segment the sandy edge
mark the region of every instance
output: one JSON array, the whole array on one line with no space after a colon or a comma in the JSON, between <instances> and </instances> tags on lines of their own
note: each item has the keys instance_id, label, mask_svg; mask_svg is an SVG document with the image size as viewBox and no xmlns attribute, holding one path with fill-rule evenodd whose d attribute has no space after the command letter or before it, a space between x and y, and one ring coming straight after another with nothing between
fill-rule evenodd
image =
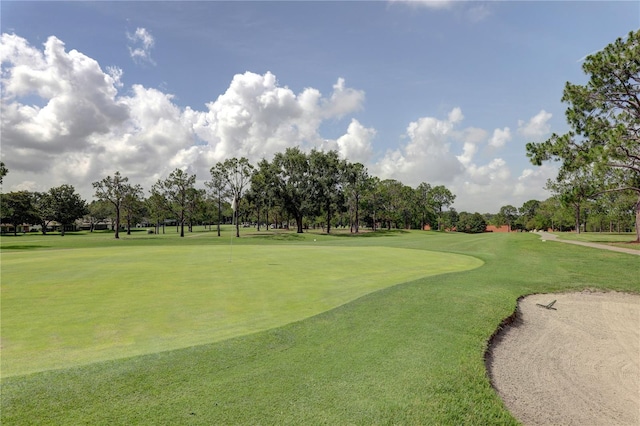
<instances>
[{"instance_id":1,"label":"sandy edge","mask_svg":"<svg viewBox=\"0 0 640 426\"><path fill-rule=\"evenodd\" d=\"M640 295L627 293L582 291L578 293L536 294L520 297L515 312L503 321L490 340L485 356L485 363L492 385L510 412L525 425L640 425ZM554 309L547 309L538 305L546 305L555 300Z\"/></svg>"}]
</instances>

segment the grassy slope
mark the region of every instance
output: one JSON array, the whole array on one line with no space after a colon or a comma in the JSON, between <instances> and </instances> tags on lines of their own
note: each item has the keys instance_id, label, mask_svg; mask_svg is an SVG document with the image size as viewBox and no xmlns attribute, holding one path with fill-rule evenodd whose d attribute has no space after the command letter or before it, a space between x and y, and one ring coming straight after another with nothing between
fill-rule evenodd
<instances>
[{"instance_id":1,"label":"grassy slope","mask_svg":"<svg viewBox=\"0 0 640 426\"><path fill-rule=\"evenodd\" d=\"M318 237L319 243L344 246L367 245L441 250L473 255L486 262L484 268L421 279L373 293L331 311L275 329L217 343L64 370L10 378L2 382L2 424L241 424L515 424L489 385L482 360L487 340L499 322L513 311L517 296L528 293L596 288L639 292L637 257L556 243L541 243L536 236L520 234L467 236L417 232L376 238Z\"/></svg>"}]
</instances>

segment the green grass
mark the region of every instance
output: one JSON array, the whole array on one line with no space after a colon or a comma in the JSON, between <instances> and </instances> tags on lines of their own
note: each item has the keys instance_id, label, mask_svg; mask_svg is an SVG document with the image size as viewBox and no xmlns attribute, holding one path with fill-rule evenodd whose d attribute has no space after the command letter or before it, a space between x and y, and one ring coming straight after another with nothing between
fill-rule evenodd
<instances>
[{"instance_id":1,"label":"green grass","mask_svg":"<svg viewBox=\"0 0 640 426\"><path fill-rule=\"evenodd\" d=\"M278 246L163 246L154 247L123 247L6 252L2 258L2 372L4 377L45 370L208 343L279 326L329 310L363 295L382 288L426 276L479 267L481 262L472 257L441 253L382 247L331 247L318 245Z\"/></svg>"},{"instance_id":2,"label":"green grass","mask_svg":"<svg viewBox=\"0 0 640 426\"><path fill-rule=\"evenodd\" d=\"M535 234L494 234L472 235L426 232L388 233L370 237L325 236L310 233L288 240L280 234L249 235L234 242L234 251L267 249L275 254L280 249L300 254L321 253L322 257L308 256L299 266L302 271L318 262L331 272L331 264L322 260L333 253L361 255L376 250L419 254L424 259L440 256L435 252L467 255L485 262L482 267L465 271L422 277L366 294L354 300L305 319L250 334L206 344L2 379L2 424L452 424L516 424L489 384L483 361L487 340L503 318L512 313L518 296L529 293L597 289L639 292L637 256L561 244L543 244ZM179 240L170 236L117 242L144 250L220 250L223 242L204 232L190 239ZM11 243L2 239L3 340L5 323L5 256L11 254L27 257L41 253L52 255L63 248L5 249ZM386 266L364 260L357 270L364 275L379 267L382 272ZM89 252L103 250L82 242ZM253 265L256 270L268 271L264 265ZM66 242L69 253L74 250L72 242ZM19 244L30 245L27 236Z\"/></svg>"},{"instance_id":3,"label":"green grass","mask_svg":"<svg viewBox=\"0 0 640 426\"><path fill-rule=\"evenodd\" d=\"M578 234L571 232L564 232L562 233L555 233L559 239L589 242L611 245L631 249L640 250L640 244L631 243L636 240L636 233L608 233L582 232Z\"/></svg>"}]
</instances>

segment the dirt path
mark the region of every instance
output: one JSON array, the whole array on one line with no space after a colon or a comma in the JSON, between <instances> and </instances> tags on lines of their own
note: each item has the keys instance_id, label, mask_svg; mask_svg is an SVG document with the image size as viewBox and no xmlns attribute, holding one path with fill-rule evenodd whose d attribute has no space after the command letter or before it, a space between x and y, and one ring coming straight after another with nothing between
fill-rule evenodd
<instances>
[{"instance_id":1,"label":"dirt path","mask_svg":"<svg viewBox=\"0 0 640 426\"><path fill-rule=\"evenodd\" d=\"M537 233L539 234L543 240L554 241L596 248L603 249L625 253L635 255L640 255L640 250L631 249L603 244L587 242L568 240L559 239L557 235L547 232L541 231Z\"/></svg>"},{"instance_id":2,"label":"dirt path","mask_svg":"<svg viewBox=\"0 0 640 426\"><path fill-rule=\"evenodd\" d=\"M518 319L499 334L493 343L487 363L493 385L511 413L525 425L640 425L640 295L617 293L582 292L566 294L539 294L525 297L518 304ZM555 309L547 309L536 304L548 305L553 299Z\"/></svg>"}]
</instances>

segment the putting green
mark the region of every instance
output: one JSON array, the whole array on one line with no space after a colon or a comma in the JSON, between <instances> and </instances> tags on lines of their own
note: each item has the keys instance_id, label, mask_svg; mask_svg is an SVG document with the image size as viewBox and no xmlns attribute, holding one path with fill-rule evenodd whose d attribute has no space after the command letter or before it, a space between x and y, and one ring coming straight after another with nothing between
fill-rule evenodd
<instances>
[{"instance_id":1,"label":"putting green","mask_svg":"<svg viewBox=\"0 0 640 426\"><path fill-rule=\"evenodd\" d=\"M279 326L308 317L341 305L373 291L426 276L481 267L482 261L472 257L446 253L379 247L357 247L297 246L187 246L76 249L2 253L1 369L4 377L203 344Z\"/></svg>"}]
</instances>

